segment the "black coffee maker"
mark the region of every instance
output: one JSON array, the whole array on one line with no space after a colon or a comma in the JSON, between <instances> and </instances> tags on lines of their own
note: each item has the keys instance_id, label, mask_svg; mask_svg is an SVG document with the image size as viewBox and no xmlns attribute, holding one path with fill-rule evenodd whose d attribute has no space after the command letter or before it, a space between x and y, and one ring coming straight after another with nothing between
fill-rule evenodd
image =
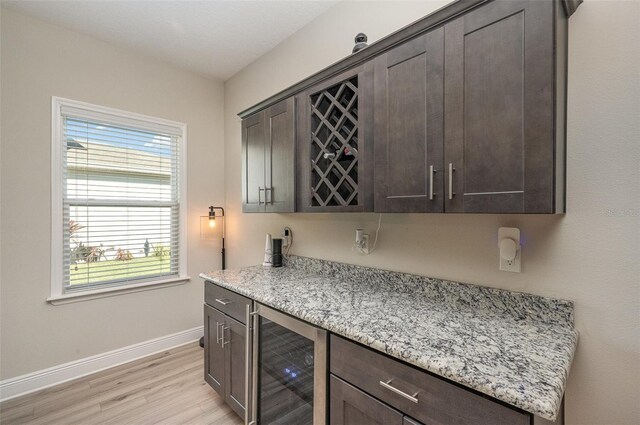
<instances>
[{"instance_id":1,"label":"black coffee maker","mask_svg":"<svg viewBox=\"0 0 640 425\"><path fill-rule=\"evenodd\" d=\"M283 259L282 248L283 239L279 238L273 238L272 241L272 267L282 267L283 263Z\"/></svg>"}]
</instances>

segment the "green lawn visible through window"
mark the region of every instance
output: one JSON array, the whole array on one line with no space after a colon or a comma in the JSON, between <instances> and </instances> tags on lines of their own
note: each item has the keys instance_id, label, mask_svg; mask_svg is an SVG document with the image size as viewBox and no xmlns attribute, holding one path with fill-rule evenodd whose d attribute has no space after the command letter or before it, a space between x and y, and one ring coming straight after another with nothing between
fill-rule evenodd
<instances>
[{"instance_id":1,"label":"green lawn visible through window","mask_svg":"<svg viewBox=\"0 0 640 425\"><path fill-rule=\"evenodd\" d=\"M102 282L114 280L123 280L151 274L167 274L171 271L170 262L170 255L160 257L156 256L142 257L137 257L130 260L105 260L94 262L80 262L76 264L72 264L70 268L70 284L71 286Z\"/></svg>"}]
</instances>

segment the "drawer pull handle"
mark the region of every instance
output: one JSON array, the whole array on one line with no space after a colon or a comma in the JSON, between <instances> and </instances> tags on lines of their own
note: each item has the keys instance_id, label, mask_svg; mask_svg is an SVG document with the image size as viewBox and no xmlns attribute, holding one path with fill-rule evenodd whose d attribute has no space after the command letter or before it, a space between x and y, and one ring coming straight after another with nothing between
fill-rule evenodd
<instances>
[{"instance_id":1,"label":"drawer pull handle","mask_svg":"<svg viewBox=\"0 0 640 425\"><path fill-rule=\"evenodd\" d=\"M224 306L228 304L232 303L232 301L226 298L222 298L224 299L215 299L215 301L223 305Z\"/></svg>"},{"instance_id":2,"label":"drawer pull handle","mask_svg":"<svg viewBox=\"0 0 640 425\"><path fill-rule=\"evenodd\" d=\"M417 398L418 392L417 392L412 395L410 395L402 391L391 385L390 385L393 380L394 379L391 379L387 381L381 381L379 382L381 386L407 399L415 403L419 403Z\"/></svg>"}]
</instances>

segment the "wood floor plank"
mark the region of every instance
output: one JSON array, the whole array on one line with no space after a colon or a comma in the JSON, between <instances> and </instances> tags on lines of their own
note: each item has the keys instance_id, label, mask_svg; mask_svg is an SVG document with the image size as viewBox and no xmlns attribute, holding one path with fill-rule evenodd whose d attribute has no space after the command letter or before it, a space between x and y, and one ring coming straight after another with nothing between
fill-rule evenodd
<instances>
[{"instance_id":1,"label":"wood floor plank","mask_svg":"<svg viewBox=\"0 0 640 425\"><path fill-rule=\"evenodd\" d=\"M114 368L113 373L107 373L111 370L101 372L95 375L92 375L88 381L91 387L95 387L118 380L125 380L141 373L146 373L155 367L160 367L172 364L173 361L177 359L179 361L186 356L191 356L196 353L191 349L186 349L180 346L178 351L167 351L142 359L137 360L129 367L123 367L127 365L122 365Z\"/></svg>"},{"instance_id":2,"label":"wood floor plank","mask_svg":"<svg viewBox=\"0 0 640 425\"><path fill-rule=\"evenodd\" d=\"M82 393L75 393L68 397L56 397L40 402L34 404L36 418L42 416L53 410L56 410L83 402L93 401L99 403L109 399L121 397L124 398L128 395L137 391L142 391L147 387L152 388L158 383L184 373L181 364L184 361L190 361L191 357L195 357L201 354L195 353L190 356L186 356L179 359L168 361L166 365L156 365L154 362L152 367L138 371L110 382L104 382L100 385L92 387Z\"/></svg>"},{"instance_id":3,"label":"wood floor plank","mask_svg":"<svg viewBox=\"0 0 640 425\"><path fill-rule=\"evenodd\" d=\"M98 424L103 425L146 424L239 425L244 423L203 380L203 351L195 342L103 371L83 378L10 400L0 404L0 425L65 425L74 424L89 425Z\"/></svg>"},{"instance_id":4,"label":"wood floor plank","mask_svg":"<svg viewBox=\"0 0 640 425\"><path fill-rule=\"evenodd\" d=\"M14 423L23 422L33 418L34 410L32 406L28 405L20 405L22 406L15 407L10 410L4 410L0 411L0 419L5 421Z\"/></svg>"},{"instance_id":5,"label":"wood floor plank","mask_svg":"<svg viewBox=\"0 0 640 425\"><path fill-rule=\"evenodd\" d=\"M90 397L105 392L109 389L119 386L125 387L128 382L147 382L151 384L154 378L161 377L168 372L179 371L181 363L193 364L193 360L203 361L201 354L193 349L192 343L187 346L178 347L174 350L168 351L113 368L114 374L110 376L106 370L81 378L22 397L8 401L6 407L4 402L2 408L9 414L12 409L26 405L33 407L35 417L40 417L52 410L58 410L78 403ZM130 370L125 367L131 365Z\"/></svg>"},{"instance_id":6,"label":"wood floor plank","mask_svg":"<svg viewBox=\"0 0 640 425\"><path fill-rule=\"evenodd\" d=\"M121 365L84 377L41 390L24 396L12 399L2 403L2 412L9 412L12 408L21 407L27 404L31 404L36 400L46 399L50 401L55 399L55 395L58 394L65 399L69 399L75 394L84 394L88 387L94 382L94 386L102 380L100 378L106 377L107 382L115 381L121 377L120 373L124 371L125 375L130 374L140 369L157 360L165 358L170 359L181 356L185 354L193 354L193 348L194 344L187 344Z\"/></svg>"}]
</instances>

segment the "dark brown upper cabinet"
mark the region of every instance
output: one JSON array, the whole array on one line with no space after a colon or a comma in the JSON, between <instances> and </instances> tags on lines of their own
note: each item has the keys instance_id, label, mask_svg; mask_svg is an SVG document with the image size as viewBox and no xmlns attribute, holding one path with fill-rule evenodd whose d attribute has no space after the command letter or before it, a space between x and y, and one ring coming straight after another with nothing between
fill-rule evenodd
<instances>
[{"instance_id":1,"label":"dark brown upper cabinet","mask_svg":"<svg viewBox=\"0 0 640 425\"><path fill-rule=\"evenodd\" d=\"M568 19L582 0L459 0L384 38L240 113L243 119L243 211L355 212L512 213L544 214L565 212L567 35ZM289 127L294 114L281 118L280 130L273 131L273 118L268 111L284 99L295 97L295 126ZM290 136L295 132L295 172L292 149L289 138L277 138L284 152L272 148L274 133Z\"/></svg>"},{"instance_id":2,"label":"dark brown upper cabinet","mask_svg":"<svg viewBox=\"0 0 640 425\"><path fill-rule=\"evenodd\" d=\"M445 25L445 168L445 212L486 213L552 213L564 211L564 149L566 54L566 21L558 1L492 1Z\"/></svg>"},{"instance_id":3,"label":"dark brown upper cabinet","mask_svg":"<svg viewBox=\"0 0 640 425\"><path fill-rule=\"evenodd\" d=\"M294 119L295 115L294 98L291 97L242 120L242 142L243 212L293 212L295 208L295 130Z\"/></svg>"},{"instance_id":4,"label":"dark brown upper cabinet","mask_svg":"<svg viewBox=\"0 0 640 425\"><path fill-rule=\"evenodd\" d=\"M373 211L373 65L368 63L343 73L307 89L297 96L297 146L298 150L297 167L297 211L308 212L350 212Z\"/></svg>"},{"instance_id":5,"label":"dark brown upper cabinet","mask_svg":"<svg viewBox=\"0 0 640 425\"><path fill-rule=\"evenodd\" d=\"M375 105L375 212L444 212L443 136L444 56L444 28L441 27L389 50L375 59L374 83Z\"/></svg>"}]
</instances>

